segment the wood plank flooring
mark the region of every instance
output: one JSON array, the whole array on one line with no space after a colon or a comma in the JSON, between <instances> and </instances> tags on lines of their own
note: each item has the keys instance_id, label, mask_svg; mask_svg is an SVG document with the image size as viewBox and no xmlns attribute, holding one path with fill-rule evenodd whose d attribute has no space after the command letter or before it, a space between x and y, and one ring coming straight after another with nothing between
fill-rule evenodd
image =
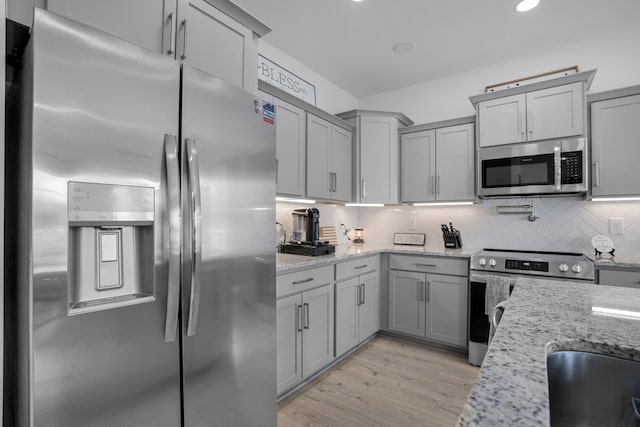
<instances>
[{"instance_id":1,"label":"wood plank flooring","mask_svg":"<svg viewBox=\"0 0 640 427\"><path fill-rule=\"evenodd\" d=\"M466 356L412 342L386 336L378 336L334 367L279 403L278 427L319 426L347 426L352 427L365 426L388 427L409 426L454 426L479 373L479 368L468 365Z\"/></svg>"}]
</instances>

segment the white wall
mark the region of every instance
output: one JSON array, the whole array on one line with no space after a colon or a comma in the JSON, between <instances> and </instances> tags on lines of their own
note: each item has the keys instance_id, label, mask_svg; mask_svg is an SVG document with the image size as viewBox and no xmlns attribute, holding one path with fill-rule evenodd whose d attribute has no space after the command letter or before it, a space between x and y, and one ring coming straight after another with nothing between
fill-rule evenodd
<instances>
[{"instance_id":1,"label":"white wall","mask_svg":"<svg viewBox=\"0 0 640 427\"><path fill-rule=\"evenodd\" d=\"M578 65L580 71L598 68L590 92L597 92L640 84L640 24L600 37L542 52L537 52L490 66L465 71L439 79L425 82L401 89L361 99L359 108L388 111L400 111L418 124L474 115L475 110L467 97L483 93L486 86L571 66Z\"/></svg>"},{"instance_id":2,"label":"white wall","mask_svg":"<svg viewBox=\"0 0 640 427\"><path fill-rule=\"evenodd\" d=\"M330 113L334 114L358 108L358 100L354 97L327 79L322 76L263 40L259 40L259 53L268 59L315 86L316 92L316 106L321 109Z\"/></svg>"}]
</instances>

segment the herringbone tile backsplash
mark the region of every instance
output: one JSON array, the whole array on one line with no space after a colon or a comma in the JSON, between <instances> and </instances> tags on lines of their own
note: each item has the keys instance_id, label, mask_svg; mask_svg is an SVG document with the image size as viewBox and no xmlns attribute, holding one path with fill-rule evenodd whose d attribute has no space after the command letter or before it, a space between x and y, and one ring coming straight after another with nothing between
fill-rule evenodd
<instances>
[{"instance_id":1,"label":"herringbone tile backsplash","mask_svg":"<svg viewBox=\"0 0 640 427\"><path fill-rule=\"evenodd\" d=\"M334 206L321 204L315 205L321 212L320 225L336 226L338 231L342 221L348 228L365 227L368 242L379 243L391 243L395 232L415 232L426 233L428 242L438 244L442 243L440 224L452 222L455 227L461 230L464 246L468 248L498 248L540 250L573 251L592 253L591 238L599 234L609 236L613 241L618 255L640 255L640 202L591 202L567 198L534 198L530 199L491 199L472 206L446 207L423 207L399 206L376 208ZM514 205L533 204L537 221L530 222L525 214L498 215L496 207L500 205ZM278 203L276 217L290 230L291 225L291 209L304 206ZM611 217L624 217L624 234L609 234L609 221ZM347 243L346 237L339 232L339 243ZM415 218L416 229L409 229Z\"/></svg>"}]
</instances>

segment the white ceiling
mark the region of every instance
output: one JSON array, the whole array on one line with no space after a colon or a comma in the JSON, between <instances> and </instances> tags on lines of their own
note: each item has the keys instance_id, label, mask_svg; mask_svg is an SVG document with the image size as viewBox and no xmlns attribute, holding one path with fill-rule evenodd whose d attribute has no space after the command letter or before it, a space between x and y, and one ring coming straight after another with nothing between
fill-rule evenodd
<instances>
[{"instance_id":1,"label":"white ceiling","mask_svg":"<svg viewBox=\"0 0 640 427\"><path fill-rule=\"evenodd\" d=\"M548 49L613 31L640 23L640 0L542 0L538 8L526 13L515 13L516 0L364 0L360 2L349 0L232 0L237 4L271 27L272 31L264 37L265 41L323 76L357 98L362 98L448 75ZM392 48L396 42L411 42L415 47L405 54L393 53Z\"/></svg>"}]
</instances>

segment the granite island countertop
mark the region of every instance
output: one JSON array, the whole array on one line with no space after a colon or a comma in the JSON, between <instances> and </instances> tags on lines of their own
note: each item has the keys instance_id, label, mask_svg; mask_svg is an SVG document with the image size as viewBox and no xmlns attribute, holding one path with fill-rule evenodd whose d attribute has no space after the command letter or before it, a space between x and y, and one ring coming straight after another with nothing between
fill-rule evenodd
<instances>
[{"instance_id":1,"label":"granite island countertop","mask_svg":"<svg viewBox=\"0 0 640 427\"><path fill-rule=\"evenodd\" d=\"M640 360L640 319L629 317L617 317L594 314L591 307L600 307L640 311L640 289L627 288L533 279L518 279L494 338L489 348L479 376L458 422L458 426L549 426L549 412L546 364L547 354L559 350L577 350L611 355L634 360Z\"/></svg>"},{"instance_id":2,"label":"granite island countertop","mask_svg":"<svg viewBox=\"0 0 640 427\"><path fill-rule=\"evenodd\" d=\"M473 253L479 250L472 248L448 249L444 248L442 244L437 244L422 246L414 246L371 243L357 244L353 243L337 245L334 254L318 256L314 257L279 253L276 254L276 271L278 274L295 270L320 266L325 264L347 260L352 258L381 253L397 253L413 255L426 255L469 258Z\"/></svg>"}]
</instances>

